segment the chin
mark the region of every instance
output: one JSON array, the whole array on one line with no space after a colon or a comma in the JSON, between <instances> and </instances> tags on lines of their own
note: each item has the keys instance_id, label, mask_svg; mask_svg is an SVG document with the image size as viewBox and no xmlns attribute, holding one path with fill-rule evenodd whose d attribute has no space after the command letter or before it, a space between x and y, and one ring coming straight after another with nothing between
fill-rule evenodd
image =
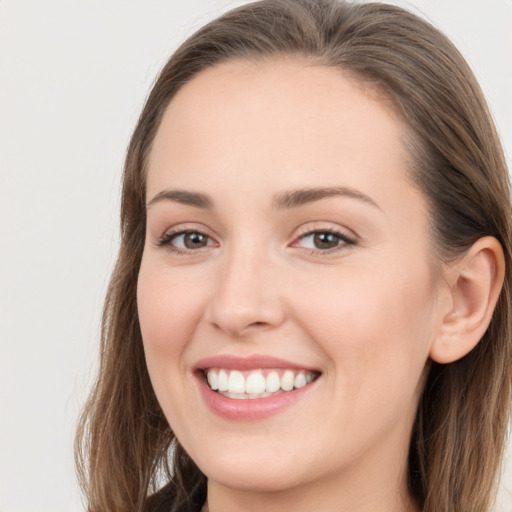
<instances>
[{"instance_id":1,"label":"chin","mask_svg":"<svg viewBox=\"0 0 512 512\"><path fill-rule=\"evenodd\" d=\"M241 460L233 460L232 456L225 459L217 459L213 465L211 461L199 466L208 479L228 488L246 492L262 493L283 491L297 486L303 483L303 475L297 473L297 467L292 463L284 464L275 457L271 457L265 461L251 461L249 457L245 457Z\"/></svg>"},{"instance_id":2,"label":"chin","mask_svg":"<svg viewBox=\"0 0 512 512\"><path fill-rule=\"evenodd\" d=\"M230 470L225 472L219 470L218 475L213 473L211 477L207 475L208 480L214 481L225 487L244 492L255 493L273 493L285 491L297 487L301 483L293 479L283 478L283 475L270 477L267 473L266 475L252 471L235 473Z\"/></svg>"}]
</instances>

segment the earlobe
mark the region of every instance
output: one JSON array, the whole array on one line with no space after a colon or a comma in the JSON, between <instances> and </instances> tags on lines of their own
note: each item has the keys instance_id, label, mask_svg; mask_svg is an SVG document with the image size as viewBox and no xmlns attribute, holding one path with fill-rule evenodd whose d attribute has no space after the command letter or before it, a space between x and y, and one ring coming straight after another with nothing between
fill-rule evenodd
<instances>
[{"instance_id":1,"label":"earlobe","mask_svg":"<svg viewBox=\"0 0 512 512\"><path fill-rule=\"evenodd\" d=\"M499 242L493 237L488 236L480 239L474 243L464 256L449 269L448 276L451 294L451 301L449 309L443 313L439 332L431 347L430 356L432 360L442 364L453 362L463 357L475 347L483 336L489 325L503 284L505 262L502 248Z\"/></svg>"}]
</instances>

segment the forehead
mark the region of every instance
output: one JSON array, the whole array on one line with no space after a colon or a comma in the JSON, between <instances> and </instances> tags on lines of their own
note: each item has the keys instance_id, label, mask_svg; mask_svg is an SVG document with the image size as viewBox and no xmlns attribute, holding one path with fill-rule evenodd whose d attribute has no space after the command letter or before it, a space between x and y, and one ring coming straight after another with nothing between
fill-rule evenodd
<instances>
[{"instance_id":1,"label":"forehead","mask_svg":"<svg viewBox=\"0 0 512 512\"><path fill-rule=\"evenodd\" d=\"M377 180L381 188L396 174L402 181L407 173L409 156L403 143L408 129L381 95L337 69L297 60L284 59L265 61L232 61L204 70L179 90L167 108L154 141L149 161L148 195L167 185L165 181L172 180L175 187L186 186L201 188L206 177L212 186L217 176L219 182L243 185L241 177L250 188L253 180L273 180L277 186L296 180L298 185L317 185L319 180L325 185L369 186ZM352 183L338 183L347 179Z\"/></svg>"}]
</instances>

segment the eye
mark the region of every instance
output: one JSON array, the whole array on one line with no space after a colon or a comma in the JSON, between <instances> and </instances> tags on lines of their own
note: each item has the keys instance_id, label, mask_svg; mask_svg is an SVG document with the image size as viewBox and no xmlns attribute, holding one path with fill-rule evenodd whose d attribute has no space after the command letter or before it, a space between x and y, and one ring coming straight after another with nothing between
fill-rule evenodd
<instances>
[{"instance_id":1,"label":"eye","mask_svg":"<svg viewBox=\"0 0 512 512\"><path fill-rule=\"evenodd\" d=\"M348 246L355 245L357 241L343 233L332 230L315 230L302 235L294 245L298 245L304 248L320 253L332 252Z\"/></svg>"},{"instance_id":2,"label":"eye","mask_svg":"<svg viewBox=\"0 0 512 512\"><path fill-rule=\"evenodd\" d=\"M181 251L186 252L190 252L201 249L205 247L214 245L213 240L207 235L198 231L190 230L182 230L182 231L166 233L159 239L158 244L160 246L167 246L172 250L179 252Z\"/></svg>"}]
</instances>

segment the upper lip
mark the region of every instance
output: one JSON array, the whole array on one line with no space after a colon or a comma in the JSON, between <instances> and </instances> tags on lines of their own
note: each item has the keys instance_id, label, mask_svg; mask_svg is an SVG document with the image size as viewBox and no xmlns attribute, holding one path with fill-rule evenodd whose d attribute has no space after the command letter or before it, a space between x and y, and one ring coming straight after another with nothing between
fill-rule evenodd
<instances>
[{"instance_id":1,"label":"upper lip","mask_svg":"<svg viewBox=\"0 0 512 512\"><path fill-rule=\"evenodd\" d=\"M311 371L318 371L317 369L283 359L265 355L254 355L247 357L242 357L231 355L218 355L216 356L204 358L197 362L195 366L197 370L206 370L210 368L221 368L237 370L271 369L271 368L304 370Z\"/></svg>"}]
</instances>

